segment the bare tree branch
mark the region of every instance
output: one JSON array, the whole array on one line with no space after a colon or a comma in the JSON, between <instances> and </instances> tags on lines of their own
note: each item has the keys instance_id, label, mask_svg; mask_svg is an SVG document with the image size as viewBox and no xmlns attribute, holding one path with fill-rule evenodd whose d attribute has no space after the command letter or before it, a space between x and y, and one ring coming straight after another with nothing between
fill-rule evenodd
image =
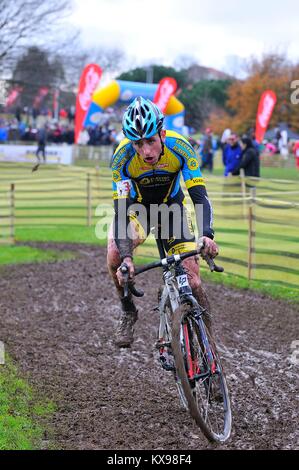
<instances>
[{"instance_id":1,"label":"bare tree branch","mask_svg":"<svg viewBox=\"0 0 299 470\"><path fill-rule=\"evenodd\" d=\"M63 32L65 40L68 32L65 28L65 22L72 10L72 0L51 0L51 2L46 2L43 0L15 0L11 1L5 0L0 0L0 68L8 67L10 61L15 60L16 56L20 55L20 50L32 45L47 44L53 44L59 38L59 32Z\"/></svg>"}]
</instances>

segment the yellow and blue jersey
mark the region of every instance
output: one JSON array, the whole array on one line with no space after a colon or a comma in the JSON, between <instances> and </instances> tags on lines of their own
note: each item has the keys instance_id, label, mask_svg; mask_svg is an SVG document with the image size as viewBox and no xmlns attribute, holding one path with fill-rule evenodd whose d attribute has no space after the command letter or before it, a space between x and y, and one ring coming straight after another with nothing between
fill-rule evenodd
<instances>
[{"instance_id":1,"label":"yellow and blue jersey","mask_svg":"<svg viewBox=\"0 0 299 470\"><path fill-rule=\"evenodd\" d=\"M153 165L145 163L141 156L135 151L131 143L128 139L124 139L120 144L116 150L112 161L113 195L114 199L119 199L125 197L129 198L134 201L146 204L151 203L159 203L168 202L174 200L180 191L180 176L182 175L188 190L194 187L205 187L200 169L198 159L193 148L185 138L177 133L172 131L166 131L166 138L164 144L164 152L157 163Z\"/></svg>"},{"instance_id":2,"label":"yellow and blue jersey","mask_svg":"<svg viewBox=\"0 0 299 470\"><path fill-rule=\"evenodd\" d=\"M132 144L128 139L124 139L119 145L114 154L111 167L112 171L114 205L115 209L115 227L117 233L119 222L119 215L125 208L127 215L129 206L137 202L149 208L151 204L174 203L182 204L184 200L184 194L180 185L181 174L195 207L196 214L199 207L203 208L201 220L202 227L198 227L201 234L213 238L214 232L212 227L213 217L212 207L209 201L200 169L198 159L192 146L182 135L172 131L166 131L163 154L155 165L147 164L134 148ZM128 252L127 245L122 249L118 236L114 237L121 253ZM125 225L129 224L128 214L125 220ZM125 206L120 203L124 199Z\"/></svg>"}]
</instances>

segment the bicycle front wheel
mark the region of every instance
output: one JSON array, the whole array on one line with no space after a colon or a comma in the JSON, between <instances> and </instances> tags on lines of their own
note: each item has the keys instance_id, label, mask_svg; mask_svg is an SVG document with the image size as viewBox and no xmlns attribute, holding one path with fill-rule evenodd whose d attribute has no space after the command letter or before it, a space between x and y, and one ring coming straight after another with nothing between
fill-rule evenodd
<instances>
[{"instance_id":1,"label":"bicycle front wheel","mask_svg":"<svg viewBox=\"0 0 299 470\"><path fill-rule=\"evenodd\" d=\"M227 385L225 377L218 354L214 350L212 346L213 342L209 340L209 334L202 319L196 320L189 305L183 303L174 313L172 327L172 348L175 360L176 373L180 380L188 406L191 415L205 436L212 442L224 442L229 438L231 430L231 409Z\"/></svg>"}]
</instances>

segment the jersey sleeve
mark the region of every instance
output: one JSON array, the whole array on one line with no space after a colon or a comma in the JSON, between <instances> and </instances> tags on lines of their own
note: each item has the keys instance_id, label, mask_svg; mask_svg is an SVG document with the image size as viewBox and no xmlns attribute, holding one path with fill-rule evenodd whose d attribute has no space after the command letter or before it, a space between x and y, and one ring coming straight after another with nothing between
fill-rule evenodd
<instances>
[{"instance_id":1,"label":"jersey sleeve","mask_svg":"<svg viewBox=\"0 0 299 470\"><path fill-rule=\"evenodd\" d=\"M131 184L132 184L129 176L126 171L126 165L132 154L132 147L130 143L126 138L120 144L114 153L111 167L112 173L112 185L114 204L114 211L115 213L113 229L115 242L117 246L122 260L128 256L132 257L133 250L133 246L130 226L129 213Z\"/></svg>"},{"instance_id":2,"label":"jersey sleeve","mask_svg":"<svg viewBox=\"0 0 299 470\"><path fill-rule=\"evenodd\" d=\"M203 235L212 239L214 238L213 221L213 210L206 191L205 183L200 170L199 161L193 148L188 141L183 138L179 139L177 138L172 148L172 149L180 158L182 162L182 166L181 169L184 180L190 196L196 211L201 205L203 209L202 227L198 227L199 231L201 231ZM199 216L196 220L200 220Z\"/></svg>"},{"instance_id":3,"label":"jersey sleeve","mask_svg":"<svg viewBox=\"0 0 299 470\"><path fill-rule=\"evenodd\" d=\"M112 172L112 183L113 199L116 200L120 199L129 198L131 187L131 181L129 177L126 172L126 164L132 154L132 147L130 143L127 139L124 139L117 148L113 156L111 168Z\"/></svg>"},{"instance_id":4,"label":"jersey sleeve","mask_svg":"<svg viewBox=\"0 0 299 470\"><path fill-rule=\"evenodd\" d=\"M199 160L193 148L189 142L182 137L175 140L172 146L172 150L175 154L179 156L182 163L181 171L187 188L188 189L195 186L205 186L200 169Z\"/></svg>"}]
</instances>

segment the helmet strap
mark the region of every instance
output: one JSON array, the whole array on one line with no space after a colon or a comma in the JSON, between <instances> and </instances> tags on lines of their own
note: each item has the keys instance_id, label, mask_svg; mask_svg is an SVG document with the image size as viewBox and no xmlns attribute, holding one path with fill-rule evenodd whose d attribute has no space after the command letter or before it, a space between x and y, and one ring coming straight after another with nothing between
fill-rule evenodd
<instances>
[{"instance_id":1,"label":"helmet strap","mask_svg":"<svg viewBox=\"0 0 299 470\"><path fill-rule=\"evenodd\" d=\"M159 160L164 154L164 144L161 137L161 131L158 132L161 144L161 152L159 156Z\"/></svg>"}]
</instances>

